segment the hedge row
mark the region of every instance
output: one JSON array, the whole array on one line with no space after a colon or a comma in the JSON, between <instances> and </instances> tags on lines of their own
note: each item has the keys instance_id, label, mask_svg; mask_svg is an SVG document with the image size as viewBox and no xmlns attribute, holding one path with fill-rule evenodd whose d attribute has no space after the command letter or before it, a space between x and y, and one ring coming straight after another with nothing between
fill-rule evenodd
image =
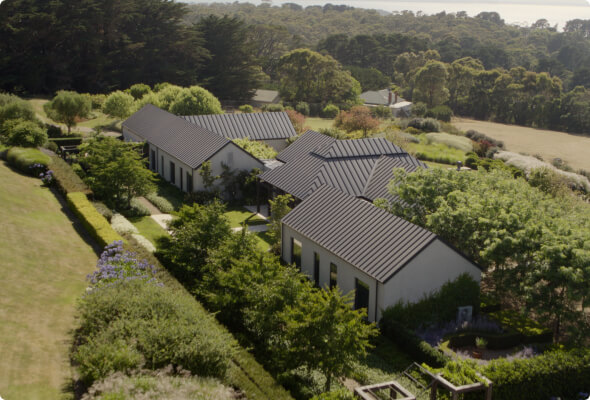
<instances>
[{"instance_id":1,"label":"hedge row","mask_svg":"<svg viewBox=\"0 0 590 400\"><path fill-rule=\"evenodd\" d=\"M103 247L115 241L122 240L122 237L113 230L108 222L95 208L84 193L79 192L67 193L67 202L69 207L81 221L90 234L95 238L101 247Z\"/></svg>"},{"instance_id":2,"label":"hedge row","mask_svg":"<svg viewBox=\"0 0 590 400\"><path fill-rule=\"evenodd\" d=\"M79 137L64 137L60 138L49 138L48 141L56 143L57 146L70 146L74 145L75 146L79 145L83 142L83 138Z\"/></svg>"},{"instance_id":3,"label":"hedge row","mask_svg":"<svg viewBox=\"0 0 590 400\"><path fill-rule=\"evenodd\" d=\"M229 366L226 379L226 383L238 388L245 393L246 398L253 400L271 399L282 400L294 400L291 396L256 360L248 351L241 347L236 350ZM127 236L128 241L127 248L156 267L159 271L157 277L160 280L167 286L190 298L196 307L207 313L206 309L196 300L176 278L171 275L168 271L154 255L139 247L134 239ZM213 319L213 324L217 327L229 333L226 327L224 326L215 319Z\"/></svg>"},{"instance_id":4,"label":"hedge row","mask_svg":"<svg viewBox=\"0 0 590 400\"><path fill-rule=\"evenodd\" d=\"M58 156L54 155L51 158L51 168L53 172L53 176L58 189L63 195L67 195L68 193L79 192L83 193L88 196L93 194L91 190L74 171L70 165Z\"/></svg>"},{"instance_id":5,"label":"hedge row","mask_svg":"<svg viewBox=\"0 0 590 400\"><path fill-rule=\"evenodd\" d=\"M37 168L31 169L30 166L37 164L42 165L44 170L51 164L51 158L37 149L33 148L29 148L13 147L7 151L6 156L8 164L26 174L36 174L40 170Z\"/></svg>"},{"instance_id":6,"label":"hedge row","mask_svg":"<svg viewBox=\"0 0 590 400\"><path fill-rule=\"evenodd\" d=\"M493 398L499 400L530 400L547 399L553 397L559 397L569 399L578 399L578 393L590 391L590 349L576 349L574 350L555 350L532 358L512 360L501 359L492 361L486 366L481 368L482 373L493 382ZM481 393L466 394L466 399L481 399Z\"/></svg>"}]
</instances>

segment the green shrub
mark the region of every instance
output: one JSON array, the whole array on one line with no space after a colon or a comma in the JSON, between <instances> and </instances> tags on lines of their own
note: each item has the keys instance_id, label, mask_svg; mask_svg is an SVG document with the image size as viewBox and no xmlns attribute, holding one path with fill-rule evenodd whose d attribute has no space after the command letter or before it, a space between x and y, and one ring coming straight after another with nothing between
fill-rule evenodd
<instances>
[{"instance_id":1,"label":"green shrub","mask_svg":"<svg viewBox=\"0 0 590 400\"><path fill-rule=\"evenodd\" d=\"M310 108L309 103L301 101L303 102L298 102L295 107L295 110L305 116L309 116L310 114Z\"/></svg>"},{"instance_id":2,"label":"green shrub","mask_svg":"<svg viewBox=\"0 0 590 400\"><path fill-rule=\"evenodd\" d=\"M9 147L0 143L0 159L5 160L6 160L7 153L9 149Z\"/></svg>"},{"instance_id":3,"label":"green shrub","mask_svg":"<svg viewBox=\"0 0 590 400\"><path fill-rule=\"evenodd\" d=\"M136 198L131 199L131 207L125 210L121 210L121 213L126 217L139 217L152 215L150 209L148 208Z\"/></svg>"},{"instance_id":4,"label":"green shrub","mask_svg":"<svg viewBox=\"0 0 590 400\"><path fill-rule=\"evenodd\" d=\"M13 120L16 122L8 128L8 134L5 140L8 145L24 147L35 147L42 146L48 139L46 131L41 128L37 123L29 121L17 120Z\"/></svg>"},{"instance_id":5,"label":"green shrub","mask_svg":"<svg viewBox=\"0 0 590 400\"><path fill-rule=\"evenodd\" d=\"M436 119L430 118L415 118L408 121L407 126L412 127L424 132L440 132L441 129L440 124Z\"/></svg>"},{"instance_id":6,"label":"green shrub","mask_svg":"<svg viewBox=\"0 0 590 400\"><path fill-rule=\"evenodd\" d=\"M124 90L128 93L136 100L140 99L147 94L151 93L151 89L149 85L141 83L140 83L132 85L129 89Z\"/></svg>"},{"instance_id":7,"label":"green shrub","mask_svg":"<svg viewBox=\"0 0 590 400\"><path fill-rule=\"evenodd\" d=\"M93 193L90 189L75 172L73 168L75 166L81 168L77 163L71 166L57 155L51 156L51 167L57 187L63 195L75 192L81 192L87 195L91 195Z\"/></svg>"},{"instance_id":8,"label":"green shrub","mask_svg":"<svg viewBox=\"0 0 590 400\"><path fill-rule=\"evenodd\" d=\"M4 104L0 104L0 126L6 122L4 121L20 119L28 121L37 121L34 111L30 103L15 96L13 96L13 100Z\"/></svg>"},{"instance_id":9,"label":"green shrub","mask_svg":"<svg viewBox=\"0 0 590 400\"><path fill-rule=\"evenodd\" d=\"M254 110L252 106L248 104L244 104L246 105L242 105L238 108L240 112L245 113L253 113Z\"/></svg>"},{"instance_id":10,"label":"green shrub","mask_svg":"<svg viewBox=\"0 0 590 400\"><path fill-rule=\"evenodd\" d=\"M82 298L78 311L80 324L75 340L79 344L73 352L73 360L80 364L79 371L86 384L105 377L111 372L143 367L151 369L159 369L169 365L180 366L196 375L224 378L235 348L235 342L229 334L216 324L214 317L195 305L190 297L165 286L159 286L143 280L124 281L94 289Z\"/></svg>"},{"instance_id":11,"label":"green shrub","mask_svg":"<svg viewBox=\"0 0 590 400\"><path fill-rule=\"evenodd\" d=\"M47 142L45 145L45 147L49 150L50 150L55 153L56 152L59 150L57 144L54 142Z\"/></svg>"},{"instance_id":12,"label":"green shrub","mask_svg":"<svg viewBox=\"0 0 590 400\"><path fill-rule=\"evenodd\" d=\"M340 111L339 107L333 104L328 104L323 108L322 112L322 116L325 118L332 118L330 119L336 118Z\"/></svg>"},{"instance_id":13,"label":"green shrub","mask_svg":"<svg viewBox=\"0 0 590 400\"><path fill-rule=\"evenodd\" d=\"M151 202L155 207L159 209L162 213L167 214L171 213L175 210L174 209L173 205L165 198L157 195L157 193L151 193L145 196L145 198Z\"/></svg>"},{"instance_id":14,"label":"green shrub","mask_svg":"<svg viewBox=\"0 0 590 400\"><path fill-rule=\"evenodd\" d=\"M371 113L377 118L385 119L387 118L391 118L392 116L392 112L390 108L385 106L378 106L371 109Z\"/></svg>"},{"instance_id":15,"label":"green shrub","mask_svg":"<svg viewBox=\"0 0 590 400\"><path fill-rule=\"evenodd\" d=\"M67 202L69 207L80 220L93 238L98 242L101 247L118 240L123 240L121 236L114 231L107 220L100 214L88 199L84 193L78 192L67 193Z\"/></svg>"},{"instance_id":16,"label":"green shrub","mask_svg":"<svg viewBox=\"0 0 590 400\"><path fill-rule=\"evenodd\" d=\"M46 124L45 126L48 138L57 138L63 136L63 132L61 128L58 126L50 124Z\"/></svg>"},{"instance_id":17,"label":"green shrub","mask_svg":"<svg viewBox=\"0 0 590 400\"><path fill-rule=\"evenodd\" d=\"M568 399L577 399L579 392L590 392L590 351L586 348L570 350L556 350L528 359L518 359L510 361L505 359L494 360L481 369L481 373L493 382L493 395L495 399L512 400L535 400L548 398L552 396ZM470 399L482 398L474 395L467 398Z\"/></svg>"},{"instance_id":18,"label":"green shrub","mask_svg":"<svg viewBox=\"0 0 590 400\"><path fill-rule=\"evenodd\" d=\"M232 141L243 149L259 159L271 159L276 157L277 153L275 149L263 142L250 140L249 138L239 138Z\"/></svg>"},{"instance_id":19,"label":"green shrub","mask_svg":"<svg viewBox=\"0 0 590 400\"><path fill-rule=\"evenodd\" d=\"M422 133L420 130L413 127L407 127L406 129L405 127L405 132L409 134L416 135L418 135Z\"/></svg>"},{"instance_id":20,"label":"green shrub","mask_svg":"<svg viewBox=\"0 0 590 400\"><path fill-rule=\"evenodd\" d=\"M91 108L94 110L100 110L102 107L105 101L107 96L104 94L89 94L89 96L91 103Z\"/></svg>"},{"instance_id":21,"label":"green shrub","mask_svg":"<svg viewBox=\"0 0 590 400\"><path fill-rule=\"evenodd\" d=\"M523 337L524 336L516 332L510 332L502 334L498 334L479 332L463 332L451 335L448 337L449 341L449 347L454 348L461 348L476 345L476 339L479 337L487 340L487 349L498 350L509 349L524 343Z\"/></svg>"},{"instance_id":22,"label":"green shrub","mask_svg":"<svg viewBox=\"0 0 590 400\"><path fill-rule=\"evenodd\" d=\"M421 339L412 331L403 326L403 324L390 318L385 316L379 321L379 326L383 335L391 340L406 353L416 361L426 363L431 366L436 367L442 367L451 359L440 351Z\"/></svg>"},{"instance_id":23,"label":"green shrub","mask_svg":"<svg viewBox=\"0 0 590 400\"><path fill-rule=\"evenodd\" d=\"M417 159L453 165L458 161L464 162L465 156L465 152L461 150L448 147L447 145L440 143L425 144L422 140L421 143L411 145Z\"/></svg>"},{"instance_id":24,"label":"green shrub","mask_svg":"<svg viewBox=\"0 0 590 400\"><path fill-rule=\"evenodd\" d=\"M450 122L453 115L451 108L445 105L440 105L427 110L424 116L434 118L438 120L446 122Z\"/></svg>"},{"instance_id":25,"label":"green shrub","mask_svg":"<svg viewBox=\"0 0 590 400\"><path fill-rule=\"evenodd\" d=\"M473 142L469 139L465 137L447 134L448 133L428 133L425 135L428 143L441 143L446 145L449 147L461 150L465 152L471 152L473 149Z\"/></svg>"},{"instance_id":26,"label":"green shrub","mask_svg":"<svg viewBox=\"0 0 590 400\"><path fill-rule=\"evenodd\" d=\"M421 102L417 102L412 105L412 115L418 117L424 117L427 111L427 106L425 103Z\"/></svg>"},{"instance_id":27,"label":"green shrub","mask_svg":"<svg viewBox=\"0 0 590 400\"><path fill-rule=\"evenodd\" d=\"M494 319L503 326L510 328L526 337L529 343L537 341L550 341L552 337L551 332L537 322L513 310L503 310L489 313L489 316ZM540 340L543 338L548 338L548 340Z\"/></svg>"},{"instance_id":28,"label":"green shrub","mask_svg":"<svg viewBox=\"0 0 590 400\"><path fill-rule=\"evenodd\" d=\"M263 111L268 112L280 112L285 111L285 109L282 104L267 104L269 105L264 105L262 108Z\"/></svg>"},{"instance_id":29,"label":"green shrub","mask_svg":"<svg viewBox=\"0 0 590 400\"><path fill-rule=\"evenodd\" d=\"M446 282L440 289L427 295L421 300L415 303L404 303L400 301L396 305L388 307L383 313L383 320L392 320L400 323L410 329L415 329L422 325L445 323L455 319L458 307L470 305L474 307L474 313L477 314L480 302L479 297L480 290L477 282L467 274L463 274L453 281Z\"/></svg>"},{"instance_id":30,"label":"green shrub","mask_svg":"<svg viewBox=\"0 0 590 400\"><path fill-rule=\"evenodd\" d=\"M50 165L51 159L49 156L34 148L28 148L14 147L7 151L6 157L8 164L22 172L28 174L35 175L38 173L37 169L30 168L32 165L39 164L45 169Z\"/></svg>"}]
</instances>

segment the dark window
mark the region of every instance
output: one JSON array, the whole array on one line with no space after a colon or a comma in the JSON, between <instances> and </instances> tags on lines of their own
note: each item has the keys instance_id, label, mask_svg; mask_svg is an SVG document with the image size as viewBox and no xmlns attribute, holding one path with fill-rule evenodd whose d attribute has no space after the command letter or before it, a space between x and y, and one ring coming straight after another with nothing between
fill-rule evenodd
<instances>
[{"instance_id":1,"label":"dark window","mask_svg":"<svg viewBox=\"0 0 590 400\"><path fill-rule=\"evenodd\" d=\"M186 174L187 190L189 193L193 191L193 185L192 176L187 170Z\"/></svg>"},{"instance_id":2,"label":"dark window","mask_svg":"<svg viewBox=\"0 0 590 400\"><path fill-rule=\"evenodd\" d=\"M337 284L337 267L334 263L330 263L330 288L332 288L336 286Z\"/></svg>"},{"instance_id":3,"label":"dark window","mask_svg":"<svg viewBox=\"0 0 590 400\"><path fill-rule=\"evenodd\" d=\"M174 184L176 183L175 176L175 166L174 162L170 161L170 182Z\"/></svg>"},{"instance_id":4,"label":"dark window","mask_svg":"<svg viewBox=\"0 0 590 400\"><path fill-rule=\"evenodd\" d=\"M292 253L291 262L295 264L295 266L301 269L302 244L301 242L293 238L291 240L291 245Z\"/></svg>"},{"instance_id":5,"label":"dark window","mask_svg":"<svg viewBox=\"0 0 590 400\"><path fill-rule=\"evenodd\" d=\"M355 303L355 309L359 309L364 308L368 310L369 304L369 286L365 283L358 279L356 279Z\"/></svg>"},{"instance_id":6,"label":"dark window","mask_svg":"<svg viewBox=\"0 0 590 400\"><path fill-rule=\"evenodd\" d=\"M156 154L155 150L151 150L151 170L156 171L157 171L157 161Z\"/></svg>"},{"instance_id":7,"label":"dark window","mask_svg":"<svg viewBox=\"0 0 590 400\"><path fill-rule=\"evenodd\" d=\"M320 257L318 253L314 251L314 278L315 286L318 287L320 286Z\"/></svg>"},{"instance_id":8,"label":"dark window","mask_svg":"<svg viewBox=\"0 0 590 400\"><path fill-rule=\"evenodd\" d=\"M181 168L179 168L180 185L180 189L183 190L183 169Z\"/></svg>"},{"instance_id":9,"label":"dark window","mask_svg":"<svg viewBox=\"0 0 590 400\"><path fill-rule=\"evenodd\" d=\"M161 175L164 179L165 178L164 173L165 173L164 168L165 168L164 163L164 158L165 157L161 156L161 163L160 163L162 171L161 169Z\"/></svg>"}]
</instances>

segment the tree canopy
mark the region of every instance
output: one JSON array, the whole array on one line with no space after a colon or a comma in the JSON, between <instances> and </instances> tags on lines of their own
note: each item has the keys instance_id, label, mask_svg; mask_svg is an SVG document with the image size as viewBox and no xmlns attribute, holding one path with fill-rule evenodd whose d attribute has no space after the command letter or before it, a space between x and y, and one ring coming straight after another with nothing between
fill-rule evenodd
<instances>
[{"instance_id":1,"label":"tree canopy","mask_svg":"<svg viewBox=\"0 0 590 400\"><path fill-rule=\"evenodd\" d=\"M66 91L62 90L57 92L56 96L49 102L44 105L44 109L49 117L55 121L65 123L68 129L68 135L71 131L71 127L76 125L77 120L87 116L91 109L91 102L90 98L81 94L71 91Z\"/></svg>"},{"instance_id":2,"label":"tree canopy","mask_svg":"<svg viewBox=\"0 0 590 400\"><path fill-rule=\"evenodd\" d=\"M280 58L278 68L278 74L280 78L280 92L283 99L293 102L304 101L310 103L325 103L332 102L336 104L357 104L360 91L360 84L351 75L349 71L344 70L340 64L330 56L325 56L308 49L299 49L289 52Z\"/></svg>"},{"instance_id":3,"label":"tree canopy","mask_svg":"<svg viewBox=\"0 0 590 400\"><path fill-rule=\"evenodd\" d=\"M411 174L398 169L389 190L403 200L385 206L394 213L434 232L469 255L473 260L485 268L500 301L505 300L502 295L509 295L542 321L553 326L555 340L574 340L586 334L590 326L585 310L588 305L587 294L590 289L590 207L570 194L547 194L531 186L522 178L514 178L510 172L498 169L480 170L464 173L436 168L421 170Z\"/></svg>"}]
</instances>

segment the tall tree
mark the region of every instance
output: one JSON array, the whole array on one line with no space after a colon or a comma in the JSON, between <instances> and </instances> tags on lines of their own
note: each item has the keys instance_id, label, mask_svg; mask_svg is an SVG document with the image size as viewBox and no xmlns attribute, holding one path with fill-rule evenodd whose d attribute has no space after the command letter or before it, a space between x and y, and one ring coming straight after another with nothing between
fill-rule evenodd
<instances>
[{"instance_id":1,"label":"tall tree","mask_svg":"<svg viewBox=\"0 0 590 400\"><path fill-rule=\"evenodd\" d=\"M278 69L280 80L280 89L281 95L285 100L294 102L303 101L310 103L326 103L331 102L337 104L353 104L358 103L358 97L360 93L360 84L351 75L349 71L344 70L340 64L330 56L324 56L308 49L296 49L281 57Z\"/></svg>"},{"instance_id":2,"label":"tall tree","mask_svg":"<svg viewBox=\"0 0 590 400\"><path fill-rule=\"evenodd\" d=\"M87 116L91 109L91 100L87 96L71 91L58 91L56 96L49 102L44 105L44 109L49 117L55 121L66 123L69 135L71 132L71 127L76 125L77 120Z\"/></svg>"},{"instance_id":3,"label":"tall tree","mask_svg":"<svg viewBox=\"0 0 590 400\"><path fill-rule=\"evenodd\" d=\"M415 88L413 98L414 101L423 101L431 108L446 102L449 96L449 92L446 86L448 74L445 64L438 61L429 61L425 66L418 70L414 78L415 80Z\"/></svg>"},{"instance_id":4,"label":"tall tree","mask_svg":"<svg viewBox=\"0 0 590 400\"><path fill-rule=\"evenodd\" d=\"M263 74L254 56L255 50L254 44L248 40L249 28L243 21L235 17L219 17L211 15L202 19L196 26L205 41L204 46L208 51L211 58L200 70L202 85L221 99L244 100L250 99L261 82Z\"/></svg>"},{"instance_id":5,"label":"tall tree","mask_svg":"<svg viewBox=\"0 0 590 400\"><path fill-rule=\"evenodd\" d=\"M141 152L142 144L126 143L111 137L99 137L92 139L84 144L81 150L85 155L83 162L88 168L89 175L87 180L94 192L106 202L114 207L130 208L132 199L137 196L143 196L155 190L154 173L144 166L146 162L142 157Z\"/></svg>"}]
</instances>

